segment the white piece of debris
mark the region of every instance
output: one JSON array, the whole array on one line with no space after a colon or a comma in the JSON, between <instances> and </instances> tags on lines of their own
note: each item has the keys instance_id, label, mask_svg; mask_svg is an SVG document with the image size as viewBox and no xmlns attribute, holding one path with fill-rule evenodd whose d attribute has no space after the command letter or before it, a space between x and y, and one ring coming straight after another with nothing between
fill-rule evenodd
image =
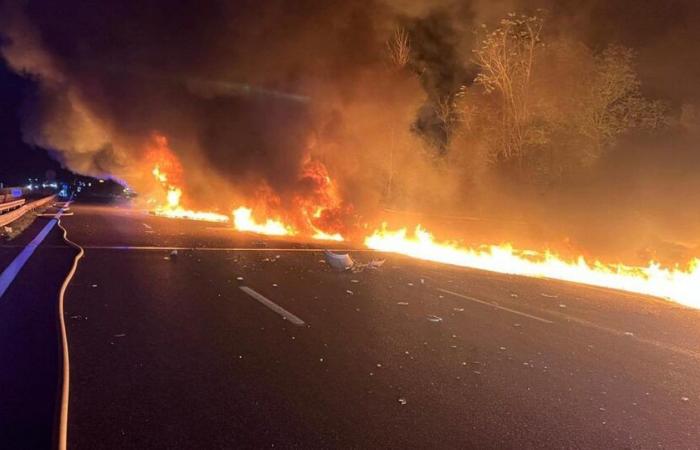
<instances>
[{"instance_id":1,"label":"white piece of debris","mask_svg":"<svg viewBox=\"0 0 700 450\"><path fill-rule=\"evenodd\" d=\"M171 257L177 257L178 255L178 251L175 249L171 251L170 254Z\"/></svg>"},{"instance_id":2,"label":"white piece of debris","mask_svg":"<svg viewBox=\"0 0 700 450\"><path fill-rule=\"evenodd\" d=\"M687 402L689 401L689 397L684 397L686 396L682 397L681 398L682 401Z\"/></svg>"},{"instance_id":3,"label":"white piece of debris","mask_svg":"<svg viewBox=\"0 0 700 450\"><path fill-rule=\"evenodd\" d=\"M354 295L354 292L351 290L346 290L345 292L349 295Z\"/></svg>"},{"instance_id":4,"label":"white piece of debris","mask_svg":"<svg viewBox=\"0 0 700 450\"><path fill-rule=\"evenodd\" d=\"M634 334L635 333L631 332L628 331L623 334L626 336L634 336Z\"/></svg>"},{"instance_id":5,"label":"white piece of debris","mask_svg":"<svg viewBox=\"0 0 700 450\"><path fill-rule=\"evenodd\" d=\"M99 286L96 284L92 284L91 286L92 288L96 288Z\"/></svg>"},{"instance_id":6,"label":"white piece of debris","mask_svg":"<svg viewBox=\"0 0 700 450\"><path fill-rule=\"evenodd\" d=\"M428 315L427 318L430 321L436 323L441 322L443 319L441 317L434 315Z\"/></svg>"},{"instance_id":7,"label":"white piece of debris","mask_svg":"<svg viewBox=\"0 0 700 450\"><path fill-rule=\"evenodd\" d=\"M568 307L564 304L559 304L559 307L561 308L565 308Z\"/></svg>"},{"instance_id":8,"label":"white piece of debris","mask_svg":"<svg viewBox=\"0 0 700 450\"><path fill-rule=\"evenodd\" d=\"M121 337L125 337L126 335L125 333L121 333L119 334L115 334L114 337L121 338Z\"/></svg>"},{"instance_id":9,"label":"white piece of debris","mask_svg":"<svg viewBox=\"0 0 700 450\"><path fill-rule=\"evenodd\" d=\"M397 302L397 305L406 306L410 303L404 302Z\"/></svg>"},{"instance_id":10,"label":"white piece of debris","mask_svg":"<svg viewBox=\"0 0 700 450\"><path fill-rule=\"evenodd\" d=\"M241 276L239 276L235 278L239 281L243 281L245 279Z\"/></svg>"},{"instance_id":11,"label":"white piece of debris","mask_svg":"<svg viewBox=\"0 0 700 450\"><path fill-rule=\"evenodd\" d=\"M455 307L454 309L453 307L453 310L459 312L463 312L464 310L464 308Z\"/></svg>"},{"instance_id":12,"label":"white piece of debris","mask_svg":"<svg viewBox=\"0 0 700 450\"><path fill-rule=\"evenodd\" d=\"M334 270L342 271L346 271L350 270L354 273L358 273L363 271L366 269L378 269L384 264L385 260L373 260L368 263L358 263L351 258L349 254L338 254L325 250L324 252L325 262L329 264Z\"/></svg>"},{"instance_id":13,"label":"white piece of debris","mask_svg":"<svg viewBox=\"0 0 700 450\"><path fill-rule=\"evenodd\" d=\"M359 283L360 281L356 279L351 279L351 281L350 279L351 283Z\"/></svg>"},{"instance_id":14,"label":"white piece of debris","mask_svg":"<svg viewBox=\"0 0 700 450\"><path fill-rule=\"evenodd\" d=\"M398 398L398 400L399 404L404 405L405 405L407 404L407 400L405 398L401 397L402 398Z\"/></svg>"},{"instance_id":15,"label":"white piece of debris","mask_svg":"<svg viewBox=\"0 0 700 450\"><path fill-rule=\"evenodd\" d=\"M543 293L541 293L542 298L543 297L550 298L558 298L558 295Z\"/></svg>"},{"instance_id":16,"label":"white piece of debris","mask_svg":"<svg viewBox=\"0 0 700 450\"><path fill-rule=\"evenodd\" d=\"M337 254L326 250L324 252L324 256L326 261L333 269L343 271L349 270L353 267L354 263L351 257L347 254Z\"/></svg>"}]
</instances>

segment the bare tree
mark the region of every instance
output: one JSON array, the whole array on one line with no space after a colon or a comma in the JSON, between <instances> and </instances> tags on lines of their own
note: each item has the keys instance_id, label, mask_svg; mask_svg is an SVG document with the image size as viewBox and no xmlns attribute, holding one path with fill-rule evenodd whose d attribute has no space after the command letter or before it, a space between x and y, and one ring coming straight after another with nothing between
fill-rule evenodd
<instances>
[{"instance_id":1,"label":"bare tree","mask_svg":"<svg viewBox=\"0 0 700 450\"><path fill-rule=\"evenodd\" d=\"M526 125L531 116L530 103L530 87L538 49L543 45L540 38L543 26L543 19L537 16L517 15L512 13L506 18L502 19L496 29L485 34L478 49L474 50L475 60L481 71L474 81L482 85L487 93L495 93L499 95L501 103L500 115L501 129L498 156L504 159L516 158L522 159L527 136Z\"/></svg>"},{"instance_id":2,"label":"bare tree","mask_svg":"<svg viewBox=\"0 0 700 450\"><path fill-rule=\"evenodd\" d=\"M387 46L390 59L395 66L399 68L403 68L408 64L410 57L410 43L408 34L402 27L397 27L392 34L392 35L387 42Z\"/></svg>"}]
</instances>

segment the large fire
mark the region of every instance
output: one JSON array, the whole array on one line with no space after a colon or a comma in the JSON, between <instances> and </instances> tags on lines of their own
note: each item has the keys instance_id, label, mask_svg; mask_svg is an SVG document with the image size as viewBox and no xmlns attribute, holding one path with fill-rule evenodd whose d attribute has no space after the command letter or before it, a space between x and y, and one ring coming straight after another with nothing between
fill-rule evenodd
<instances>
[{"instance_id":1,"label":"large fire","mask_svg":"<svg viewBox=\"0 0 700 450\"><path fill-rule=\"evenodd\" d=\"M166 136L155 133L147 147L147 159L155 162L151 172L155 180L165 193L165 203L159 205L154 208L153 213L157 215L172 218L196 220L214 222L227 222L231 219L226 215L208 211L197 211L186 209L181 206L182 190L178 185L177 179L182 171L179 163L170 150Z\"/></svg>"},{"instance_id":2,"label":"large fire","mask_svg":"<svg viewBox=\"0 0 700 450\"><path fill-rule=\"evenodd\" d=\"M451 241L437 241L432 234L419 225L410 235L405 228L390 231L385 224L364 239L364 245L370 249L401 254L420 259L500 273L532 277L555 279L661 297L692 307L700 308L700 259L693 259L685 268L675 267L665 268L652 261L646 266L631 266L620 264L606 264L599 261L588 261L582 256L570 261L550 251L541 252L514 249L511 245L498 245L470 248ZM347 229L352 207L344 203L337 187L323 164L314 160L307 160L300 175L299 190L287 208L281 208L282 201L268 188L262 187L254 203L264 204L265 215L245 206L240 206L232 211L233 227L239 231L268 235L332 241L344 241L341 231ZM155 180L166 192L164 203L154 209L154 213L166 217L221 222L228 222L232 217L214 212L187 210L180 205L183 191L180 183L171 181L171 173L177 179L182 169L170 150L164 137L156 135L153 142L159 159L151 171ZM279 212L269 217L269 211Z\"/></svg>"},{"instance_id":3,"label":"large fire","mask_svg":"<svg viewBox=\"0 0 700 450\"><path fill-rule=\"evenodd\" d=\"M598 261L587 262L582 256L573 261L567 261L551 252L537 253L539 252L516 250L509 245L491 246L478 249L461 247L454 242L437 242L432 234L418 225L411 237L405 228L392 231L383 226L364 239L365 245L371 249L402 254L416 258L494 272L532 277L549 278L615 289L666 298L691 307L700 308L700 259L693 259L684 271L680 267L664 268L652 261L645 267L635 267L618 264L605 264Z\"/></svg>"}]
</instances>

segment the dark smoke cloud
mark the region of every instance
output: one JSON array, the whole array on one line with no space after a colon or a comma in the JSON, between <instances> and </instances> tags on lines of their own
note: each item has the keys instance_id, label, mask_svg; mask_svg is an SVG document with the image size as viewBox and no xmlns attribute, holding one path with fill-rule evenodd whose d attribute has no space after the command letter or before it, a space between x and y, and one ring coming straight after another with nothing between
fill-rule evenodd
<instances>
[{"instance_id":1,"label":"dark smoke cloud","mask_svg":"<svg viewBox=\"0 0 700 450\"><path fill-rule=\"evenodd\" d=\"M564 210L568 204L600 202L601 195L623 179L635 198L656 196L653 186L667 194L674 191L673 176L685 179L700 166L695 155L698 141L696 105L700 104L700 59L696 57L700 33L700 4L691 0L648 1L566 0L358 0L154 1L5 0L0 9L0 32L4 37L1 53L12 69L36 81L36 93L28 99L22 113L24 138L29 143L54 150L58 159L71 169L86 174L113 175L140 187L151 181L142 153L155 130L165 134L184 166L188 193L203 203L221 201L229 195L251 196L263 183L287 201L305 188L299 175L308 156L324 162L340 184L341 194L353 203L376 209L383 199L399 199L401 208L462 211L474 207L480 212L513 209L524 216L551 217L549 207ZM466 168L478 167L479 146L472 143L459 155L456 139L435 112L437 103L451 100L462 85L470 85L476 74L471 52L475 44L474 30L482 23L492 25L511 11L534 12L538 7L548 10L547 33L575 38L595 51L615 42L636 48L644 93L670 102L679 126L653 143L632 135L591 177L591 189L581 196L572 183L562 188L562 195L532 208L525 199L517 209L519 186L505 193L486 193L488 186L464 193L465 180L479 181L475 170L459 173L440 164L440 157L467 160ZM385 43L397 25L409 32L412 49L411 65L401 71L390 65ZM621 197L613 206L629 219L629 197ZM651 168L661 168L672 175L656 176ZM438 159L421 159L426 150ZM400 185L393 182L394 173L401 175ZM683 221L698 220L692 214ZM666 225L654 223L655 231Z\"/></svg>"}]
</instances>

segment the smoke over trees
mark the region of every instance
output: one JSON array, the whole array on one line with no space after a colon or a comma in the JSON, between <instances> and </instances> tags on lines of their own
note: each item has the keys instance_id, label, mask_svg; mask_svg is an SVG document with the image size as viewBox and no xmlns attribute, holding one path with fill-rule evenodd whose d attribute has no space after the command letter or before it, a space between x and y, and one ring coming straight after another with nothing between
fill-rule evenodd
<instances>
[{"instance_id":1,"label":"smoke over trees","mask_svg":"<svg viewBox=\"0 0 700 450\"><path fill-rule=\"evenodd\" d=\"M669 172L654 183L672 192L679 176L692 188L700 158L696 154L700 67L691 43L700 40L700 29L691 25L700 15L700 8L690 0L667 2L516 0L495 2L483 0L323 0L235 2L203 1L165 2L99 1L6 0L0 4L0 52L10 68L35 82L22 113L24 140L50 150L70 169L90 175L114 176L144 191L153 180L142 154L156 131L165 135L182 164L185 201L224 208L229 197L251 198L261 191L273 193L279 205L290 205L304 189L303 168L308 160L321 161L338 184L339 194L366 217L384 207L422 213L446 211L477 216L497 216L541 223L540 217L565 216L563 205L602 202L629 217L650 217L648 196L629 194L614 200L606 193L625 191L615 184L625 182L627 192L651 191L640 174L663 168ZM662 228L652 219L649 229Z\"/></svg>"},{"instance_id":2,"label":"smoke over trees","mask_svg":"<svg viewBox=\"0 0 700 450\"><path fill-rule=\"evenodd\" d=\"M624 134L634 130L657 130L666 123L666 108L661 101L648 99L642 94L640 81L634 65L634 50L620 45L609 45L597 54L580 42L546 34L544 11L532 16L510 13L492 30L483 25L477 31L478 39L473 50L473 61L479 70L472 82L463 85L457 93L431 99L432 117L441 137L447 142L456 131L466 134L470 145L477 141L486 146L485 156L492 167L506 169L523 179L541 183L551 183L571 172L594 164ZM443 142L433 142L436 151L444 156Z\"/></svg>"}]
</instances>

